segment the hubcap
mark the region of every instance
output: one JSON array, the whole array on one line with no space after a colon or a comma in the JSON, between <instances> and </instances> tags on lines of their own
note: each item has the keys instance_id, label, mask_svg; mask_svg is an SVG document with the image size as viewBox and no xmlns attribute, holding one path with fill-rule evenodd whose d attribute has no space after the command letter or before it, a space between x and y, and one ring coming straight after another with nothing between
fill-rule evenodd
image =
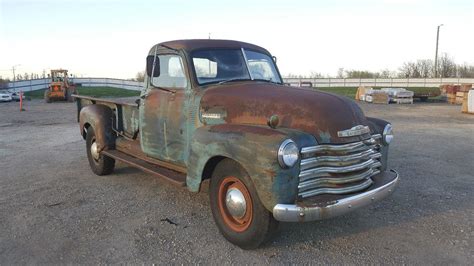
<instances>
[{"instance_id":1,"label":"hubcap","mask_svg":"<svg viewBox=\"0 0 474 266\"><path fill-rule=\"evenodd\" d=\"M219 186L218 195L218 206L222 219L228 228L236 232L243 232L248 229L253 219L253 208L252 199L248 190L244 183L237 178L232 176L228 176L223 179Z\"/></svg>"},{"instance_id":2,"label":"hubcap","mask_svg":"<svg viewBox=\"0 0 474 266\"><path fill-rule=\"evenodd\" d=\"M93 142L90 149L91 150L91 154L92 156L95 160L99 160L99 155L98 148L96 142Z\"/></svg>"},{"instance_id":3,"label":"hubcap","mask_svg":"<svg viewBox=\"0 0 474 266\"><path fill-rule=\"evenodd\" d=\"M231 188L227 191L226 198L226 205L227 209L232 216L236 218L241 218L245 215L246 211L246 202L245 198L243 194L239 189L235 188Z\"/></svg>"}]
</instances>

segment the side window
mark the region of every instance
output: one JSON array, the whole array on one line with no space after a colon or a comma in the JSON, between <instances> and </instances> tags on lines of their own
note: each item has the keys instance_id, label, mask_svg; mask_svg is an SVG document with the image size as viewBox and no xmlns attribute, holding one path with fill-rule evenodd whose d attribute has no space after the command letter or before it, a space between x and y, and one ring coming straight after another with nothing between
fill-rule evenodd
<instances>
[{"instance_id":1,"label":"side window","mask_svg":"<svg viewBox=\"0 0 474 266\"><path fill-rule=\"evenodd\" d=\"M217 62L209 60L210 59L204 58L193 58L193 61L197 77L200 78L216 78L217 74Z\"/></svg>"},{"instance_id":2,"label":"side window","mask_svg":"<svg viewBox=\"0 0 474 266\"><path fill-rule=\"evenodd\" d=\"M157 87L172 88L185 88L187 85L187 81L186 77L184 73L184 68L182 60L180 56L174 55L158 55L159 63L159 68L155 68L155 72L159 70L159 75L152 75L157 76L151 79L151 84Z\"/></svg>"},{"instance_id":3,"label":"side window","mask_svg":"<svg viewBox=\"0 0 474 266\"><path fill-rule=\"evenodd\" d=\"M270 80L274 75L272 71L271 66L268 61L262 60L249 60L248 63L249 69L252 75L255 79L261 79Z\"/></svg>"},{"instance_id":4,"label":"side window","mask_svg":"<svg viewBox=\"0 0 474 266\"><path fill-rule=\"evenodd\" d=\"M245 50L246 55L248 60L249 71L250 71L254 79L259 79L270 80L276 82L281 82L274 64L273 59L269 56L265 54L252 51L248 50Z\"/></svg>"}]
</instances>

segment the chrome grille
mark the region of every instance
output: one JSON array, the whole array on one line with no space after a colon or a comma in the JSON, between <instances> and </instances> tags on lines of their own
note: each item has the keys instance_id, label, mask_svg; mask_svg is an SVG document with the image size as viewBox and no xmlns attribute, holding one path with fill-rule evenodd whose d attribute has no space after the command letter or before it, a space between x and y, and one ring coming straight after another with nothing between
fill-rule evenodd
<instances>
[{"instance_id":1,"label":"chrome grille","mask_svg":"<svg viewBox=\"0 0 474 266\"><path fill-rule=\"evenodd\" d=\"M379 173L382 165L380 161L381 158L380 147L381 134L377 134L366 140L342 145L332 145L328 144L301 148L301 153L302 159L300 164L299 185L299 197L304 198L322 194L344 194L356 192L368 188L373 182L371 177Z\"/></svg>"}]
</instances>

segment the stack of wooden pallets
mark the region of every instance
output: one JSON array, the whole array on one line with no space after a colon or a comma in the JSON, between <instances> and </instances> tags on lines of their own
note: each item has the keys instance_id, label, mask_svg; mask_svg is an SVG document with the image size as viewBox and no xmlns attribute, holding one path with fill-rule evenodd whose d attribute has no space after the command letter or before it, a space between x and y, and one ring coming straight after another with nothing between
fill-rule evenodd
<instances>
[{"instance_id":1,"label":"stack of wooden pallets","mask_svg":"<svg viewBox=\"0 0 474 266\"><path fill-rule=\"evenodd\" d=\"M461 103L456 100L457 96L457 92L459 92L461 88L461 86L459 85L442 85L441 87L441 91L442 95L446 95L447 101L448 103L453 104L461 104L462 102Z\"/></svg>"},{"instance_id":2,"label":"stack of wooden pallets","mask_svg":"<svg viewBox=\"0 0 474 266\"><path fill-rule=\"evenodd\" d=\"M370 89L365 91L365 101L368 102L376 104L388 104L389 102L389 95L385 92L380 90L376 90Z\"/></svg>"},{"instance_id":3,"label":"stack of wooden pallets","mask_svg":"<svg viewBox=\"0 0 474 266\"><path fill-rule=\"evenodd\" d=\"M474 114L474 91L472 88L472 84L462 84L460 90L457 94L456 101L460 101L462 105L462 111L463 113L467 113Z\"/></svg>"},{"instance_id":4,"label":"stack of wooden pallets","mask_svg":"<svg viewBox=\"0 0 474 266\"><path fill-rule=\"evenodd\" d=\"M455 103L458 104L463 104L464 101L467 101L469 90L473 89L472 88L472 84L462 84L460 87L459 91L456 92L456 98Z\"/></svg>"}]
</instances>

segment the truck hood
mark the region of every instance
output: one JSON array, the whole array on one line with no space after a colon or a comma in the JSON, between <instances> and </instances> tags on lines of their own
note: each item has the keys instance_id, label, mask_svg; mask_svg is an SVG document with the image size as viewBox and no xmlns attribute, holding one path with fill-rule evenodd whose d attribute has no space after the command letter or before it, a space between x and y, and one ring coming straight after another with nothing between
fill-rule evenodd
<instances>
[{"instance_id":1,"label":"truck hood","mask_svg":"<svg viewBox=\"0 0 474 266\"><path fill-rule=\"evenodd\" d=\"M284 128L295 129L313 135L319 143L346 143L360 140L360 136L339 138L337 131L350 129L355 126L370 124L357 104L348 98L310 89L291 87L283 85L252 81L214 86L207 88L201 100L201 120L209 121L216 118L222 123L263 125L267 127L269 118L273 115L277 115L279 119L278 128Z\"/></svg>"}]
</instances>

